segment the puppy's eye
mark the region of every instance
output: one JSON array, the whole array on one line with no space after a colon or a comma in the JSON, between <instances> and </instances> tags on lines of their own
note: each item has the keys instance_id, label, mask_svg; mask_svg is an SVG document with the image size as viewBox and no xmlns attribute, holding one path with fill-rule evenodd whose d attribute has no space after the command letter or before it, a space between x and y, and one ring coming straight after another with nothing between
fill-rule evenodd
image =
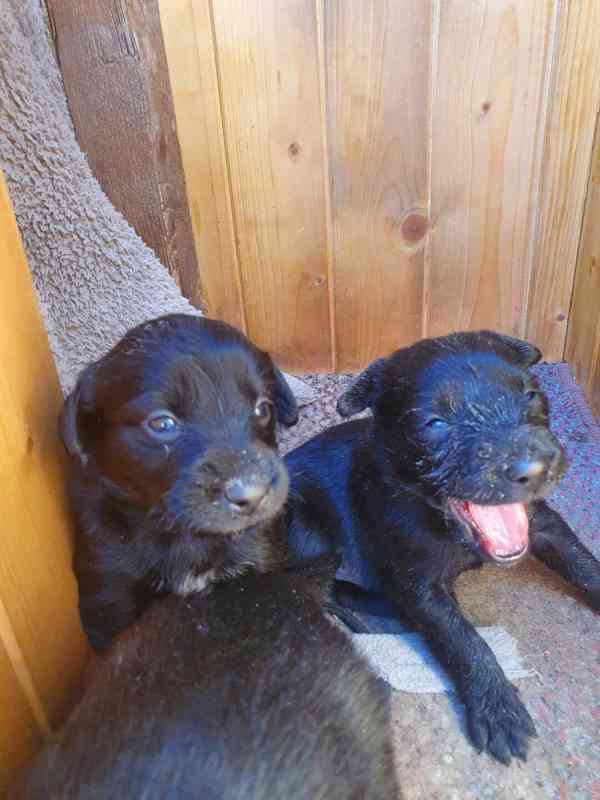
<instances>
[{"instance_id":1,"label":"puppy's eye","mask_svg":"<svg viewBox=\"0 0 600 800\"><path fill-rule=\"evenodd\" d=\"M254 415L260 424L266 426L270 421L272 417L272 406L271 402L264 398L260 398L255 405Z\"/></svg>"},{"instance_id":2,"label":"puppy's eye","mask_svg":"<svg viewBox=\"0 0 600 800\"><path fill-rule=\"evenodd\" d=\"M437 417L433 417L426 422L426 427L432 430L437 431L441 431L448 427L448 423L444 420Z\"/></svg>"},{"instance_id":3,"label":"puppy's eye","mask_svg":"<svg viewBox=\"0 0 600 800\"><path fill-rule=\"evenodd\" d=\"M542 396L540 392L535 390L530 390L525 392L525 397L528 402L532 402L538 400L540 400Z\"/></svg>"},{"instance_id":4,"label":"puppy's eye","mask_svg":"<svg viewBox=\"0 0 600 800\"><path fill-rule=\"evenodd\" d=\"M176 418L168 414L162 413L148 417L143 424L146 431L154 438L164 442L171 441L175 439L180 434L180 424Z\"/></svg>"}]
</instances>

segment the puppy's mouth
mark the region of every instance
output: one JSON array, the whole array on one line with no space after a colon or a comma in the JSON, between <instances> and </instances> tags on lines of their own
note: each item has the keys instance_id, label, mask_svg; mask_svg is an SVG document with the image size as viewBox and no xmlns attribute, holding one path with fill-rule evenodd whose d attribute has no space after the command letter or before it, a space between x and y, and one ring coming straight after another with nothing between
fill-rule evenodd
<instances>
[{"instance_id":1,"label":"puppy's mouth","mask_svg":"<svg viewBox=\"0 0 600 800\"><path fill-rule=\"evenodd\" d=\"M469 501L451 499L450 505L454 513L469 529L482 554L497 563L512 564L519 560L527 553L529 544L529 521L525 505L518 503L499 505L478 505Z\"/></svg>"}]
</instances>

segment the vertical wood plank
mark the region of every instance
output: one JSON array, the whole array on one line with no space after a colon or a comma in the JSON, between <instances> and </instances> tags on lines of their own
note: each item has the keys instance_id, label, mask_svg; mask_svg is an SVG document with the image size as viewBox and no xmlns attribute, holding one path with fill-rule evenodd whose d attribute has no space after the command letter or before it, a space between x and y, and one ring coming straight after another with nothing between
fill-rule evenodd
<instances>
[{"instance_id":1,"label":"vertical wood plank","mask_svg":"<svg viewBox=\"0 0 600 800\"><path fill-rule=\"evenodd\" d=\"M57 433L57 417L62 399L45 331L40 318L31 279L4 182L0 175L0 361L0 497L3 514L3 536L0 557L0 632L4 647L23 686L31 691L32 706L42 722L46 718L52 725L60 722L75 680L87 655L87 650L79 622L76 585L71 569L71 529L64 489L63 451Z\"/></svg>"},{"instance_id":2,"label":"vertical wood plank","mask_svg":"<svg viewBox=\"0 0 600 800\"><path fill-rule=\"evenodd\" d=\"M569 319L566 347L566 359L571 365L579 382L584 389L594 413L600 418L600 128L600 116L597 121L593 160L588 189L584 221L575 278L574 290Z\"/></svg>"},{"instance_id":3,"label":"vertical wood plank","mask_svg":"<svg viewBox=\"0 0 600 800\"><path fill-rule=\"evenodd\" d=\"M178 282L184 295L198 307L202 306L202 293L179 150L158 9L158 0L47 0L60 66L77 139L102 187L110 199Z\"/></svg>"},{"instance_id":4,"label":"vertical wood plank","mask_svg":"<svg viewBox=\"0 0 600 800\"><path fill-rule=\"evenodd\" d=\"M160 14L171 85L188 200L195 240L201 266L203 292L207 313L246 330L238 260L237 255L230 188L209 4L208 0L160 0Z\"/></svg>"},{"instance_id":5,"label":"vertical wood plank","mask_svg":"<svg viewBox=\"0 0 600 800\"><path fill-rule=\"evenodd\" d=\"M543 174L534 267L529 306L528 337L543 347L546 358L557 360L563 357L569 310L588 181L589 167L597 114L600 106L600 2L596 0L579 0L563 3L557 43L549 121L543 159Z\"/></svg>"},{"instance_id":6,"label":"vertical wood plank","mask_svg":"<svg viewBox=\"0 0 600 800\"><path fill-rule=\"evenodd\" d=\"M218 74L248 334L259 346L271 352L285 368L297 370L328 370L331 366L326 239L323 181L323 158L315 10L314 0L216 0L212 5Z\"/></svg>"},{"instance_id":7,"label":"vertical wood plank","mask_svg":"<svg viewBox=\"0 0 600 800\"><path fill-rule=\"evenodd\" d=\"M329 318L329 327L331 351L331 371L335 373L338 369L334 263L334 242L332 200L332 185L331 176L329 130L327 112L327 46L325 28L326 0L315 0L316 31L319 80L319 98L321 118L323 161L324 169L323 174L324 184L323 189L326 241L326 259L328 283Z\"/></svg>"},{"instance_id":8,"label":"vertical wood plank","mask_svg":"<svg viewBox=\"0 0 600 800\"><path fill-rule=\"evenodd\" d=\"M555 2L535 0L480 0L466 4L460 0L439 0L439 28L436 45L437 54L432 87L431 213L432 225L428 257L430 262L425 297L425 334L442 335L453 330L487 327L518 335L524 334L529 280L530 247L539 185L540 159L546 115L546 102L555 19Z\"/></svg>"},{"instance_id":9,"label":"vertical wood plank","mask_svg":"<svg viewBox=\"0 0 600 800\"><path fill-rule=\"evenodd\" d=\"M427 232L427 181L431 3L427 0L333 0L325 4L329 138L334 244L335 309L339 370L358 371L370 361L420 337L423 281L424 243Z\"/></svg>"},{"instance_id":10,"label":"vertical wood plank","mask_svg":"<svg viewBox=\"0 0 600 800\"><path fill-rule=\"evenodd\" d=\"M32 714L31 709L17 679L3 644L0 639L0 696L3 700L0 704L0 797L8 797L8 787L17 772L40 746L42 740L40 731Z\"/></svg>"}]
</instances>

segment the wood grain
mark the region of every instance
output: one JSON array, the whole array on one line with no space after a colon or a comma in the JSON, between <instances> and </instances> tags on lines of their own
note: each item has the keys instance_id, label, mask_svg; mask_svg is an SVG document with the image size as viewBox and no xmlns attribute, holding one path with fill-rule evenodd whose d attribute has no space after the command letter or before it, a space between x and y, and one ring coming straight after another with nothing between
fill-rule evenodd
<instances>
[{"instance_id":1,"label":"wood grain","mask_svg":"<svg viewBox=\"0 0 600 800\"><path fill-rule=\"evenodd\" d=\"M485 326L534 339L548 358L562 358L586 190L594 124L600 101L600 49L596 46L600 20L599 0L479 0L466 4L458 0L251 0L160 0L196 237L203 254L210 310L242 326L262 346L272 350L290 370L359 369L375 357L417 337Z\"/></svg>"},{"instance_id":2,"label":"wood grain","mask_svg":"<svg viewBox=\"0 0 600 800\"><path fill-rule=\"evenodd\" d=\"M104 191L178 282L184 295L198 307L202 307L202 293L178 144L158 10L158 0L47 0L63 80L78 141Z\"/></svg>"},{"instance_id":3,"label":"wood grain","mask_svg":"<svg viewBox=\"0 0 600 800\"><path fill-rule=\"evenodd\" d=\"M201 267L204 298L207 312L246 331L241 282L237 254L229 178L214 48L209 0L160 0L160 14L169 71L188 201L199 260Z\"/></svg>"},{"instance_id":4,"label":"wood grain","mask_svg":"<svg viewBox=\"0 0 600 800\"><path fill-rule=\"evenodd\" d=\"M31 709L14 672L11 662L0 639L0 696L2 700L0 707L0 797L9 797L8 790L9 783L16 773L39 747L42 740L40 731L33 716Z\"/></svg>"},{"instance_id":5,"label":"wood grain","mask_svg":"<svg viewBox=\"0 0 600 800\"><path fill-rule=\"evenodd\" d=\"M325 4L325 34L328 135L332 196L336 339L339 370L352 372L365 366L370 361L420 337L423 281L423 247L428 228L427 212L428 108L431 3L420 0L407 0L401 3L384 0L334 0Z\"/></svg>"},{"instance_id":6,"label":"wood grain","mask_svg":"<svg viewBox=\"0 0 600 800\"><path fill-rule=\"evenodd\" d=\"M71 691L87 653L78 615L76 584L71 569L71 530L64 490L64 465L62 448L57 435L56 421L62 399L46 335L39 314L30 275L4 183L0 176L0 359L0 487L4 534L0 556L0 633L5 651L42 727L47 719L53 726L61 720Z\"/></svg>"},{"instance_id":7,"label":"wood grain","mask_svg":"<svg viewBox=\"0 0 600 800\"><path fill-rule=\"evenodd\" d=\"M600 125L597 120L593 162L589 182L582 235L579 250L572 303L570 311L565 356L575 371L576 377L586 393L589 402L595 414L600 418Z\"/></svg>"},{"instance_id":8,"label":"wood grain","mask_svg":"<svg viewBox=\"0 0 600 800\"><path fill-rule=\"evenodd\" d=\"M330 370L332 359L330 339L325 215L324 210L324 176L315 9L313 0L220 0L212 4L216 55L226 146L248 334L259 346L271 352L284 368L299 370Z\"/></svg>"},{"instance_id":9,"label":"wood grain","mask_svg":"<svg viewBox=\"0 0 600 800\"><path fill-rule=\"evenodd\" d=\"M596 119L600 103L600 2L595 0L561 3L561 15L554 68L554 81L550 101L550 110L543 160L543 174L527 330L528 337L543 348L545 357L550 360L559 360L563 357L569 310L582 223Z\"/></svg>"},{"instance_id":10,"label":"wood grain","mask_svg":"<svg viewBox=\"0 0 600 800\"><path fill-rule=\"evenodd\" d=\"M535 0L482 0L467 4L458 0L441 0L435 46L437 54L432 89L431 230L423 328L426 335L442 335L451 331L487 327L518 335L525 332L531 240L533 233L546 112L545 101L550 72L552 39L554 31L554 3Z\"/></svg>"}]
</instances>

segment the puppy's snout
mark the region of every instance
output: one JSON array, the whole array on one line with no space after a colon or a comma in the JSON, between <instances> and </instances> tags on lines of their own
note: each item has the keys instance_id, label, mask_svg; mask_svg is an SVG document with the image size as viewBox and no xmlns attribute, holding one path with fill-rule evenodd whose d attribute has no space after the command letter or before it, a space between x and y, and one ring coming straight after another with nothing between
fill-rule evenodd
<instances>
[{"instance_id":1,"label":"puppy's snout","mask_svg":"<svg viewBox=\"0 0 600 800\"><path fill-rule=\"evenodd\" d=\"M524 458L518 459L509 464L506 473L510 481L519 485L526 486L533 482L536 483L543 479L547 474L549 466L548 461L539 457L533 457L531 458Z\"/></svg>"},{"instance_id":2,"label":"puppy's snout","mask_svg":"<svg viewBox=\"0 0 600 800\"><path fill-rule=\"evenodd\" d=\"M288 477L284 464L273 450L257 446L241 450L230 447L214 448L205 452L200 460L192 465L183 476L172 497L176 509L181 501L190 523L199 529L208 530L208 519L211 532L234 533L274 517L281 509L287 497L288 487Z\"/></svg>"},{"instance_id":3,"label":"puppy's snout","mask_svg":"<svg viewBox=\"0 0 600 800\"><path fill-rule=\"evenodd\" d=\"M253 477L255 478L238 478L228 481L224 489L224 493L226 498L229 502L239 513L250 514L256 510L268 492L272 483L272 479Z\"/></svg>"},{"instance_id":4,"label":"puppy's snout","mask_svg":"<svg viewBox=\"0 0 600 800\"><path fill-rule=\"evenodd\" d=\"M565 463L561 447L549 430L529 426L521 429L518 436L513 440L510 455L503 468L505 478L519 492L525 491L531 496L538 494L540 490L546 490L562 476Z\"/></svg>"}]
</instances>

